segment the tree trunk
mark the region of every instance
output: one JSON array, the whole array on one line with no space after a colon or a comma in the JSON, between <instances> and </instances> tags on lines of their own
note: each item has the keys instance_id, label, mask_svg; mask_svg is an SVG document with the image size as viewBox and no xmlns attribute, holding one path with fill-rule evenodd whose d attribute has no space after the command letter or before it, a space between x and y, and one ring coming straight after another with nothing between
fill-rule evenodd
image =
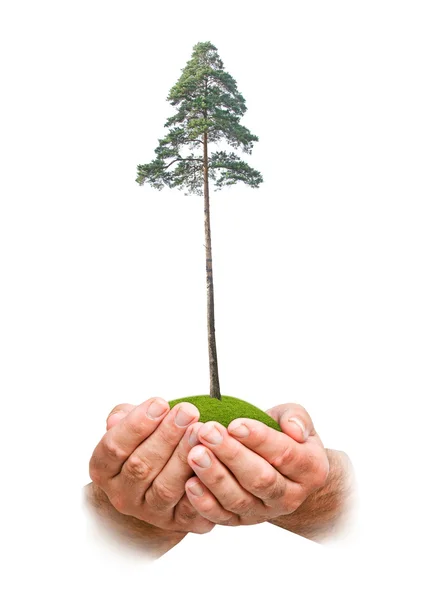
<instances>
[{"instance_id":1,"label":"tree trunk","mask_svg":"<svg viewBox=\"0 0 435 600\"><path fill-rule=\"evenodd\" d=\"M214 309L214 294L212 264L212 255L210 225L209 185L208 174L207 132L204 132L204 213L205 237L206 259L207 304L208 345L209 355L210 387L210 397L221 400L219 381L216 343L215 334Z\"/></svg>"}]
</instances>

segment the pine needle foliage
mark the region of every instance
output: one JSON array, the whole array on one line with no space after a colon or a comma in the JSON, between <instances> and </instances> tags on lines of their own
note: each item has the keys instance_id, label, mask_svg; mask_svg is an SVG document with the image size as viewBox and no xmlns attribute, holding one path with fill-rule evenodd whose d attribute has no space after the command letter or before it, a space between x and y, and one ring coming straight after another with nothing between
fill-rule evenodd
<instances>
[{"instance_id":1,"label":"pine needle foliage","mask_svg":"<svg viewBox=\"0 0 435 600\"><path fill-rule=\"evenodd\" d=\"M148 164L138 165L136 182L140 185L147 183L160 191L165 186L187 190L186 194L203 195L204 183L204 169L203 134L207 133L207 144L225 142L234 149L240 149L245 153L252 154L253 143L259 139L240 123L241 118L247 110L245 100L238 90L236 80L224 70L224 65L217 52L217 48L208 41L194 45L192 57L182 71L182 75L170 91L167 99L177 110L176 114L168 118L164 126L168 129L167 135L160 140L155 152L156 158ZM214 182L215 191L242 182L253 188L258 188L263 179L259 171L252 168L234 152L222 150L216 150L207 157L208 177Z\"/></svg>"}]
</instances>

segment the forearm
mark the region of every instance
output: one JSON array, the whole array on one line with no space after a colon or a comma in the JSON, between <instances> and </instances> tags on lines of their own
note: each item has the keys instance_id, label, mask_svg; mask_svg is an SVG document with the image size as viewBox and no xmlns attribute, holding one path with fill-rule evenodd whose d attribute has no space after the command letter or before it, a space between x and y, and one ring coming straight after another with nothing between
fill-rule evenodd
<instances>
[{"instance_id":1,"label":"forearm","mask_svg":"<svg viewBox=\"0 0 435 600\"><path fill-rule=\"evenodd\" d=\"M310 495L297 510L290 514L278 517L269 521L271 523L314 541L321 542L344 533L349 521L355 502L355 485L352 464L345 453L334 450L326 450L330 466L329 474L325 485Z\"/></svg>"},{"instance_id":2,"label":"forearm","mask_svg":"<svg viewBox=\"0 0 435 600\"><path fill-rule=\"evenodd\" d=\"M98 526L109 536L122 544L127 548L131 548L144 553L148 558L157 559L181 541L187 533L176 531L164 530L128 515L121 514L112 505L104 492L93 483L84 487L84 499L91 516L98 521Z\"/></svg>"}]
</instances>

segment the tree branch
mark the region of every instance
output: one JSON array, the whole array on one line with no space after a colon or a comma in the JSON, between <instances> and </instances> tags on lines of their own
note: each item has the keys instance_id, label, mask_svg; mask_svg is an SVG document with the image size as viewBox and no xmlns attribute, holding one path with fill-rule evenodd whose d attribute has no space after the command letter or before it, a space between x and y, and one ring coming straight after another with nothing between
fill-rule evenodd
<instances>
[{"instance_id":1,"label":"tree branch","mask_svg":"<svg viewBox=\"0 0 435 600\"><path fill-rule=\"evenodd\" d=\"M179 158L178 158L176 159L175 159L169 163L169 164L164 167L166 169L168 168L173 164L178 161L183 160Z\"/></svg>"},{"instance_id":2,"label":"tree branch","mask_svg":"<svg viewBox=\"0 0 435 600\"><path fill-rule=\"evenodd\" d=\"M167 165L163 168L167 169L173 164L178 161L194 160L195 161L203 162L203 159L191 158L177 158L172 161Z\"/></svg>"}]
</instances>

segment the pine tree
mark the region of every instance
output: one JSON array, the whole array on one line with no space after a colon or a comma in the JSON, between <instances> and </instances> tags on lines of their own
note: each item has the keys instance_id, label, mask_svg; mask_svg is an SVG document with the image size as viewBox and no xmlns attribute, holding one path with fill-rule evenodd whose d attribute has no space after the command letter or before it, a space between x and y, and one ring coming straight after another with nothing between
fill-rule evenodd
<instances>
[{"instance_id":1,"label":"pine tree","mask_svg":"<svg viewBox=\"0 0 435 600\"><path fill-rule=\"evenodd\" d=\"M156 158L150 163L138 166L137 184L142 185L146 182L160 191L166 185L171 188L188 189L186 194L204 195L204 216L206 260L208 342L210 375L210 396L221 400L218 370L215 330L211 235L210 231L209 180L214 182L216 191L240 181L256 189L263 180L261 174L252 168L234 152L220 150L209 153L209 145L225 140L231 148L239 149L251 155L253 143L259 139L239 122L246 110L244 97L238 92L236 81L227 73L215 47L209 42L195 44L192 55L179 79L170 91L167 100L178 109L177 113L168 119L165 124L169 131L155 150ZM191 152L187 154L180 151L186 148Z\"/></svg>"}]
</instances>

